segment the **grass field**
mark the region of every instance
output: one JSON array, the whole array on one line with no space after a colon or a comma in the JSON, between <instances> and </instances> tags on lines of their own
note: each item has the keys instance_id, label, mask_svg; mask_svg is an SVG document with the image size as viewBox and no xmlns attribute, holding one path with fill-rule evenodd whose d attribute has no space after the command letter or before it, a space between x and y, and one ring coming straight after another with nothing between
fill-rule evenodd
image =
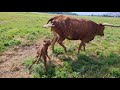
<instances>
[{"instance_id":1,"label":"grass field","mask_svg":"<svg viewBox=\"0 0 120 90\"><path fill-rule=\"evenodd\" d=\"M105 36L102 38L98 36L96 36L94 40L87 44L86 48L86 52L82 51L78 55L77 52L78 44L81 42L77 41L73 41L65 40L64 44L68 47L67 48L68 52L65 54L62 53L63 49L60 45L56 44L55 48L55 52L57 56L57 58L61 60L63 65L59 65L49 64L49 71L45 74L43 63L39 63L38 65L34 65L32 74L34 78L120 78L120 28L106 27L105 32ZM50 30L51 29L45 29L41 27L49 20L47 19L49 19L55 15L49 14L38 14L27 12L0 12L0 54L4 53L4 51L8 50L14 46L31 46L35 42L38 40L41 40L45 38L51 38L52 40L53 35ZM120 18L104 17L99 17L81 16L77 16L77 18L85 18L89 19L98 23L108 23L113 24L120 25ZM24 65L27 67L31 64L34 57L26 57L28 58L24 58Z\"/></svg>"}]
</instances>

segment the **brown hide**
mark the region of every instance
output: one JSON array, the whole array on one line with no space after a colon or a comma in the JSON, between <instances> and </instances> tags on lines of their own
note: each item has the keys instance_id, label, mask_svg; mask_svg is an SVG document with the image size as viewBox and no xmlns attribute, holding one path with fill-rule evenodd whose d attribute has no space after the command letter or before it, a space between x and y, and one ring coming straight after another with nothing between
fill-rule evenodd
<instances>
[{"instance_id":1,"label":"brown hide","mask_svg":"<svg viewBox=\"0 0 120 90\"><path fill-rule=\"evenodd\" d=\"M58 33L59 36L66 39L73 40L81 40L87 43L88 42L94 39L95 35L99 35L98 34L100 27L100 25L92 21L84 19L76 19L74 18L61 15L54 17L52 20L53 25L55 25L55 27L52 27L52 31L53 30Z\"/></svg>"},{"instance_id":2,"label":"brown hide","mask_svg":"<svg viewBox=\"0 0 120 90\"><path fill-rule=\"evenodd\" d=\"M104 36L104 29L105 29L104 25L100 24L98 24L90 20L82 19L77 19L75 18L62 15L60 15L55 17L54 17L50 19L47 23L48 24L49 22L53 23L51 24L55 26L51 27L52 32L53 30L54 36L54 37L52 41L52 50L54 54L54 46L57 41L62 47L63 47L65 52L66 52L66 48L63 44L63 42L65 39L74 40L81 40L81 42L78 49L78 54L79 52L83 46L85 52L85 45L86 47L85 43L87 43L94 39L95 36L97 35Z\"/></svg>"}]
</instances>

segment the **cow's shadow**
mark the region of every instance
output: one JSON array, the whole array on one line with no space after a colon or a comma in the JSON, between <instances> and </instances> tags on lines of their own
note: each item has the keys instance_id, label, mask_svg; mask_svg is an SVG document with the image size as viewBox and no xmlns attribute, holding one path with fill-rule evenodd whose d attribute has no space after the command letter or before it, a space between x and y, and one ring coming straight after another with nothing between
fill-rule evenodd
<instances>
[{"instance_id":1,"label":"cow's shadow","mask_svg":"<svg viewBox=\"0 0 120 90\"><path fill-rule=\"evenodd\" d=\"M63 55L64 59L62 60L69 62L69 63L72 68L73 72L77 72L80 77L99 77L97 78L106 77L120 77L120 55L114 54L116 53L112 53L107 56L103 55L96 56L98 55L94 55L78 54L74 56L77 58L71 58L70 55L64 56L66 55Z\"/></svg>"},{"instance_id":2,"label":"cow's shadow","mask_svg":"<svg viewBox=\"0 0 120 90\"><path fill-rule=\"evenodd\" d=\"M80 53L82 54L75 54L71 56L70 54L61 54L56 57L59 58L63 63L68 62L67 63L72 69L71 75L74 71L77 75L77 77L84 78L100 78L107 77L105 78L118 77L116 78L120 77L120 55L113 53L110 54L106 56L101 54L102 55L96 56L98 55L92 55L86 54ZM54 62L51 62L48 67L48 72L45 73L43 69L43 66L41 66L41 70L39 66L38 68L38 72L41 77L42 74L42 76L46 75L44 76L48 78L56 77L56 73L62 69L60 68L67 68L63 71L65 72L67 72L65 71L70 72L66 70L69 69L63 64L63 66L61 67L57 67L59 66L54 65Z\"/></svg>"}]
</instances>

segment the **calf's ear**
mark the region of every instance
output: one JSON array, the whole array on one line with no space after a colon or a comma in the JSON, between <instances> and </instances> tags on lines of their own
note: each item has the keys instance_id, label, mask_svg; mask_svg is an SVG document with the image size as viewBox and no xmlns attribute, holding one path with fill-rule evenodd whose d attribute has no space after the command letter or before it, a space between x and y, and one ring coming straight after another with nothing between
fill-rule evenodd
<instances>
[{"instance_id":1,"label":"calf's ear","mask_svg":"<svg viewBox=\"0 0 120 90\"><path fill-rule=\"evenodd\" d=\"M43 42L48 42L45 40L43 40Z\"/></svg>"}]
</instances>

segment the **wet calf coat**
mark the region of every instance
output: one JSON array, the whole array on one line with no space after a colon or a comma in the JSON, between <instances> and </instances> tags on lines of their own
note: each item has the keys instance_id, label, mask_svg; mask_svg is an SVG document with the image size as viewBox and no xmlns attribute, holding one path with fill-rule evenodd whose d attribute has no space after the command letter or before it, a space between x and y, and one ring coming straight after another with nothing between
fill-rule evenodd
<instances>
[{"instance_id":1,"label":"wet calf coat","mask_svg":"<svg viewBox=\"0 0 120 90\"><path fill-rule=\"evenodd\" d=\"M42 59L44 60L44 65L47 72L47 56L50 60L50 57L48 55L48 48L51 44L51 41L49 40L44 40L44 41L41 45L37 51L37 54L36 59L33 63L29 68L29 70L32 66L32 65L36 63L36 62L39 63L39 60Z\"/></svg>"}]
</instances>

